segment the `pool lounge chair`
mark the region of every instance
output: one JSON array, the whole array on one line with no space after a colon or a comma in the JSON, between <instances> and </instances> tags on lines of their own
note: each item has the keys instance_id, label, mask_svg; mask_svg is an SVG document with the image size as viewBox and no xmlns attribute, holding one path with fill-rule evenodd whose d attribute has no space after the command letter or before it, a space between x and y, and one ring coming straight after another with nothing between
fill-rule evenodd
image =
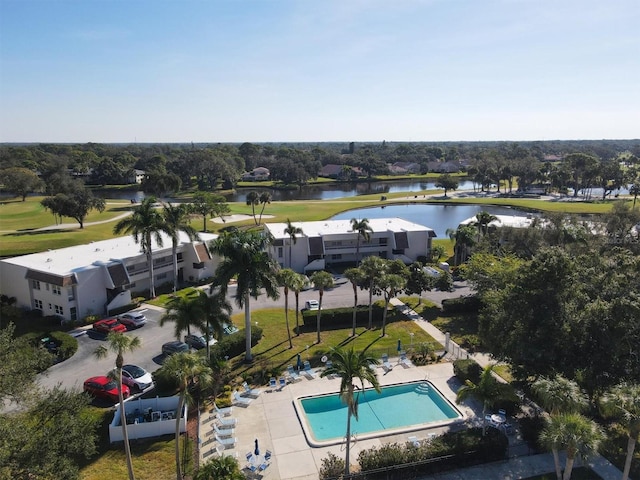
<instances>
[{"instance_id":1,"label":"pool lounge chair","mask_svg":"<svg viewBox=\"0 0 640 480\"><path fill-rule=\"evenodd\" d=\"M243 382L242 386L244 390L241 394L241 396L247 397L256 398L262 393L262 389L254 389L249 386L247 382Z\"/></svg>"},{"instance_id":2,"label":"pool lounge chair","mask_svg":"<svg viewBox=\"0 0 640 480\"><path fill-rule=\"evenodd\" d=\"M216 435L222 438L226 437L230 437L234 435L236 429L232 428L220 429L217 425L213 424L213 429Z\"/></svg>"},{"instance_id":3,"label":"pool lounge chair","mask_svg":"<svg viewBox=\"0 0 640 480\"><path fill-rule=\"evenodd\" d=\"M214 401L214 409L217 414L219 417L226 416L230 416L232 413L233 407L229 407L221 408L217 407L217 405Z\"/></svg>"},{"instance_id":4,"label":"pool lounge chair","mask_svg":"<svg viewBox=\"0 0 640 480\"><path fill-rule=\"evenodd\" d=\"M408 368L412 367L414 366L410 359L407 357L405 352L402 352L400 358L399 363L402 364L403 367Z\"/></svg>"},{"instance_id":5,"label":"pool lounge chair","mask_svg":"<svg viewBox=\"0 0 640 480\"><path fill-rule=\"evenodd\" d=\"M389 362L388 356L387 354L383 354L381 358L381 364L383 369L387 372L391 371L393 369L393 365Z\"/></svg>"},{"instance_id":6,"label":"pool lounge chair","mask_svg":"<svg viewBox=\"0 0 640 480\"><path fill-rule=\"evenodd\" d=\"M225 429L229 428L234 427L237 425L237 419L235 418L229 417L227 418L218 416L217 420L221 428Z\"/></svg>"},{"instance_id":7,"label":"pool lounge chair","mask_svg":"<svg viewBox=\"0 0 640 480\"><path fill-rule=\"evenodd\" d=\"M277 380L275 377L271 377L269 383L270 390L272 391L277 389Z\"/></svg>"},{"instance_id":8,"label":"pool lounge chair","mask_svg":"<svg viewBox=\"0 0 640 480\"><path fill-rule=\"evenodd\" d=\"M408 440L408 442L412 443L414 447L418 447L420 446L420 442L417 437L418 436L409 436L407 440Z\"/></svg>"},{"instance_id":9,"label":"pool lounge chair","mask_svg":"<svg viewBox=\"0 0 640 480\"><path fill-rule=\"evenodd\" d=\"M286 386L287 382L285 378L286 377L280 377L279 380L279 386L278 390L281 390Z\"/></svg>"},{"instance_id":10,"label":"pool lounge chair","mask_svg":"<svg viewBox=\"0 0 640 480\"><path fill-rule=\"evenodd\" d=\"M225 438L223 438L216 434L215 438L218 443L222 445L226 448L235 446L236 442L237 442L237 438L233 437Z\"/></svg>"},{"instance_id":11,"label":"pool lounge chair","mask_svg":"<svg viewBox=\"0 0 640 480\"><path fill-rule=\"evenodd\" d=\"M310 379L315 379L317 375L317 373L313 370L311 368L309 361L304 361L304 372L303 370L304 375L308 377Z\"/></svg>"},{"instance_id":12,"label":"pool lounge chair","mask_svg":"<svg viewBox=\"0 0 640 480\"><path fill-rule=\"evenodd\" d=\"M331 360L327 360L327 361L325 364L325 369L329 369L333 367L332 361ZM334 378L334 375L332 374L328 374L330 375L326 375L326 378Z\"/></svg>"},{"instance_id":13,"label":"pool lounge chair","mask_svg":"<svg viewBox=\"0 0 640 480\"><path fill-rule=\"evenodd\" d=\"M295 371L292 365L287 366L287 374L293 383L294 382L301 380L301 378L299 374Z\"/></svg>"},{"instance_id":14,"label":"pool lounge chair","mask_svg":"<svg viewBox=\"0 0 640 480\"><path fill-rule=\"evenodd\" d=\"M234 405L237 405L245 407L249 406L253 399L240 396L240 395L237 391L233 391L232 394L233 401Z\"/></svg>"}]
</instances>

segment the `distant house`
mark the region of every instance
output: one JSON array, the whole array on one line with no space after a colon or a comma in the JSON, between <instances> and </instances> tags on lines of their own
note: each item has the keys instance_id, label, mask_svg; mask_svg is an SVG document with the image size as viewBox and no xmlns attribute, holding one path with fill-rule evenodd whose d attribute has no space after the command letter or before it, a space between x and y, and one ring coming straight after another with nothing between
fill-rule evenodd
<instances>
[{"instance_id":1,"label":"distant house","mask_svg":"<svg viewBox=\"0 0 640 480\"><path fill-rule=\"evenodd\" d=\"M442 162L432 161L427 164L429 172L444 173L456 173L460 172L463 168L461 164L457 162Z\"/></svg>"},{"instance_id":2,"label":"distant house","mask_svg":"<svg viewBox=\"0 0 640 480\"><path fill-rule=\"evenodd\" d=\"M268 223L264 226L274 238L273 244L269 247L268 252L272 258L280 264L301 273L316 271L338 265L354 265L359 258L357 253L359 248L359 256L363 258L370 255L374 255L387 259L399 259L408 265L423 256L428 257L432 247L432 238L436 236L432 229L400 218L369 219L369 225L373 230L368 241L363 241L356 232L352 232L351 220L332 220L308 222L295 222L295 226L301 228L303 232L291 246L291 259L289 255L290 236L284 233L287 223Z\"/></svg>"},{"instance_id":3,"label":"distant house","mask_svg":"<svg viewBox=\"0 0 640 480\"><path fill-rule=\"evenodd\" d=\"M86 244L0 260L0 292L16 298L16 305L22 308L40 310L45 315L55 315L66 321L74 321L92 314L103 315L115 309L132 303L132 292L141 292L149 288L148 267L146 256L141 250L140 244L136 244L130 235ZM215 239L217 235L200 233L201 242L191 242L185 234L180 233L178 251L178 279L196 282L213 276L216 262L203 242ZM162 248L154 241L152 245L155 283L157 285L173 281L173 258L170 238L163 234Z\"/></svg>"},{"instance_id":4,"label":"distant house","mask_svg":"<svg viewBox=\"0 0 640 480\"><path fill-rule=\"evenodd\" d=\"M131 184L141 184L147 176L146 171L137 169L133 169L131 173L127 179L127 182Z\"/></svg>"},{"instance_id":5,"label":"distant house","mask_svg":"<svg viewBox=\"0 0 640 480\"><path fill-rule=\"evenodd\" d=\"M242 175L241 180L244 181L264 181L269 180L270 176L270 171L265 167L256 167L250 172L246 172Z\"/></svg>"},{"instance_id":6,"label":"distant house","mask_svg":"<svg viewBox=\"0 0 640 480\"><path fill-rule=\"evenodd\" d=\"M396 162L388 166L390 174L394 175L415 174L419 174L421 170L420 164L413 162Z\"/></svg>"}]
</instances>

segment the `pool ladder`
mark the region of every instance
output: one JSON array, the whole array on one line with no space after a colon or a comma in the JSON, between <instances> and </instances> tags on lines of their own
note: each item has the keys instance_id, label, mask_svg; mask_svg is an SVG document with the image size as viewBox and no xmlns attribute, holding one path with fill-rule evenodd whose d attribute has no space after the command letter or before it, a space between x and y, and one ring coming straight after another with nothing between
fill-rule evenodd
<instances>
[{"instance_id":1,"label":"pool ladder","mask_svg":"<svg viewBox=\"0 0 640 480\"><path fill-rule=\"evenodd\" d=\"M428 394L430 391L430 386L427 382L423 382L423 383L418 384L415 389L417 393L422 394Z\"/></svg>"}]
</instances>

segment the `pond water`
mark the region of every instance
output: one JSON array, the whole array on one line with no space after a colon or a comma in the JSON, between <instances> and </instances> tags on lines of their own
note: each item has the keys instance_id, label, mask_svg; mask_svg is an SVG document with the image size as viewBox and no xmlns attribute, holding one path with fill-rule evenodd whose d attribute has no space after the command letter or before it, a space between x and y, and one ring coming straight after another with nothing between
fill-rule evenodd
<instances>
[{"instance_id":1,"label":"pond water","mask_svg":"<svg viewBox=\"0 0 640 480\"><path fill-rule=\"evenodd\" d=\"M505 206L475 205L443 205L421 204L404 204L402 205L391 205L376 207L356 209L341 213L331 218L333 220L349 220L353 218L363 218L372 219L398 217L433 229L438 238L447 238L446 229L456 229L462 221L474 216L482 210L494 215L528 216L528 212Z\"/></svg>"}]
</instances>

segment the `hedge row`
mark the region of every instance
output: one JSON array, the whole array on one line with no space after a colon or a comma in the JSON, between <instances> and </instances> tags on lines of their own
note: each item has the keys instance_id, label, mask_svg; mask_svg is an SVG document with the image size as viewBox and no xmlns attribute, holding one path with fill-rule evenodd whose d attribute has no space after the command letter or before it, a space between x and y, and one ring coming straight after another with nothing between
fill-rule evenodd
<instances>
[{"instance_id":1,"label":"hedge row","mask_svg":"<svg viewBox=\"0 0 640 480\"><path fill-rule=\"evenodd\" d=\"M470 313L478 313L482 305L480 298L474 295L473 296L469 296L450 299L444 299L442 302L442 306L443 312L447 314Z\"/></svg>"},{"instance_id":2,"label":"hedge row","mask_svg":"<svg viewBox=\"0 0 640 480\"><path fill-rule=\"evenodd\" d=\"M462 464L471 465L497 461L506 457L508 446L508 440L505 435L494 429L488 429L487 434L483 437L481 428L474 428L456 432L448 432L435 438L428 442L416 446L409 442L403 444L393 443L362 451L357 458L362 472L369 472L380 469L393 468L394 472L387 471L372 475L368 473L367 478L409 478L419 475L427 475L454 468L459 468Z\"/></svg>"},{"instance_id":3,"label":"hedge row","mask_svg":"<svg viewBox=\"0 0 640 480\"><path fill-rule=\"evenodd\" d=\"M343 328L352 326L353 322L353 307L344 307L325 310L322 311L321 319L322 329ZM368 326L369 318L369 309L368 305L364 306L360 305L357 307L356 320L357 326ZM317 321L317 310L304 310L302 315L304 326L310 328L315 328ZM372 319L374 323L382 321L383 313L384 308L378 305L373 305Z\"/></svg>"},{"instance_id":4,"label":"hedge row","mask_svg":"<svg viewBox=\"0 0 640 480\"><path fill-rule=\"evenodd\" d=\"M475 384L477 384L480 379L482 371L482 367L473 359L460 359L453 362L454 374L463 384L468 380L469 380Z\"/></svg>"},{"instance_id":5,"label":"hedge row","mask_svg":"<svg viewBox=\"0 0 640 480\"><path fill-rule=\"evenodd\" d=\"M225 336L211 348L211 356L215 358L223 359L226 357L232 358L245 352L246 348L245 329L242 329L234 333ZM254 346L260 341L263 331L261 327L256 326L252 326L251 331L251 345Z\"/></svg>"}]
</instances>

